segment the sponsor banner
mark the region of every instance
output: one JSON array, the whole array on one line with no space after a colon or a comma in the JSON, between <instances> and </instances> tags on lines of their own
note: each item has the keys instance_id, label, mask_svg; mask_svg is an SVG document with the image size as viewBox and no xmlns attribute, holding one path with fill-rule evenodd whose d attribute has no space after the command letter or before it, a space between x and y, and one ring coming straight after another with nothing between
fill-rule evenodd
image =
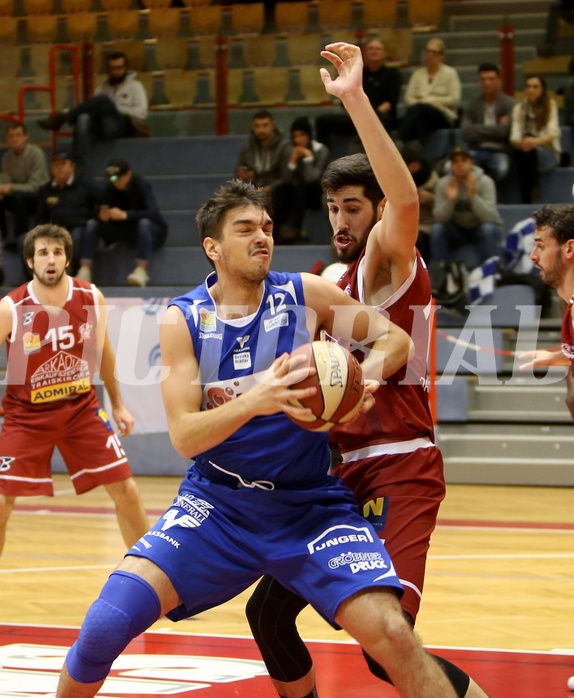
<instances>
[{"instance_id":1,"label":"sponsor banner","mask_svg":"<svg viewBox=\"0 0 574 698\"><path fill-rule=\"evenodd\" d=\"M159 334L161 322L170 298L107 298L108 310L108 333L116 354L116 371L125 405L131 413L135 421L134 434L143 434L167 432L167 423L161 393L161 376ZM103 405L110 416L112 413L111 404L106 392Z\"/></svg>"}]
</instances>

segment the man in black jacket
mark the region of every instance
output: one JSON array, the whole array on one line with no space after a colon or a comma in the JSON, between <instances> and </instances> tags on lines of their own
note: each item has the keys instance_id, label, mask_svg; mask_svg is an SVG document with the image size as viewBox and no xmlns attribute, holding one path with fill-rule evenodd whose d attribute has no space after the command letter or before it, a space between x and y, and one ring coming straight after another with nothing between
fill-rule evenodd
<instances>
[{"instance_id":1,"label":"man in black jacket","mask_svg":"<svg viewBox=\"0 0 574 698\"><path fill-rule=\"evenodd\" d=\"M146 286L149 280L147 269L152 250L162 246L167 236L167 224L158 208L150 184L140 175L133 173L128 162L122 159L114 159L107 164L105 172L107 181L98 215L98 220L89 222L81 246L81 265L76 277L82 280L91 281L92 267L100 237L108 245L119 243L127 243L136 247L136 266L127 278L127 284L134 286Z\"/></svg>"},{"instance_id":2,"label":"man in black jacket","mask_svg":"<svg viewBox=\"0 0 574 698\"><path fill-rule=\"evenodd\" d=\"M77 270L79 262L77 258L88 221L96 217L97 213L97 208L102 192L93 182L77 174L74 160L68 152L58 151L52 155L50 168L51 180L40 188L38 192L39 199L38 224L52 223L63 227L69 231L73 239L74 258L72 262L72 271Z\"/></svg>"},{"instance_id":3,"label":"man in black jacket","mask_svg":"<svg viewBox=\"0 0 574 698\"><path fill-rule=\"evenodd\" d=\"M386 66L387 54L384 43L378 38L372 37L365 44L362 50L364 64L363 69L363 80L364 90L377 115L388 132L392 131L397 126L397 107L399 100L402 81L400 72L397 67ZM329 113L318 116L316 120L316 132L317 140L331 147L331 139L332 135L352 136L357 134L352 120L346 111L334 113Z\"/></svg>"}]
</instances>

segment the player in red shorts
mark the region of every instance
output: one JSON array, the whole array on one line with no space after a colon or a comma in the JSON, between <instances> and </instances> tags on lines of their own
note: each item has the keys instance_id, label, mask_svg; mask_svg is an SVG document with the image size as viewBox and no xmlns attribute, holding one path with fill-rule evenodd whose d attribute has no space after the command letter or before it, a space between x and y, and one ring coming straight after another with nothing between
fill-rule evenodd
<instances>
[{"instance_id":1,"label":"player in red shorts","mask_svg":"<svg viewBox=\"0 0 574 698\"><path fill-rule=\"evenodd\" d=\"M413 627L423 589L427 552L445 490L442 455L434 442L433 423L428 402L427 364L432 306L430 279L423 260L415 246L418 233L419 202L416 186L398 150L368 103L361 86L362 66L360 48L341 43L329 45L323 55L337 68L339 75L334 81L324 68L321 73L327 92L338 97L353 120L366 152L330 162L321 181L327 200L336 259L348 267L338 284L357 300L378 308L411 336L416 351L410 362L387 380L374 395L376 406L344 428L338 426L330 431L331 440L343 457L333 470L351 488L362 511L384 541L405 590L400 606ZM248 620L278 694L286 698L313 698L317 697L312 660L296 630L295 619L306 603L281 587L272 577L264 577L247 606ZM436 656L460 698L485 698L486 694L467 674L446 660ZM366 656L370 670L382 680L390 680L383 668Z\"/></svg>"},{"instance_id":2,"label":"player in red shorts","mask_svg":"<svg viewBox=\"0 0 574 698\"><path fill-rule=\"evenodd\" d=\"M129 435L134 425L133 418L122 402L118 381L114 375L115 357L106 330L106 305L103 295L95 286L68 276L66 270L72 257L72 238L65 229L51 224L39 225L28 233L24 241L24 256L33 276L32 280L6 295L0 302L0 341L6 341L8 358L7 387L3 400L4 422L0 436L0 554L4 546L7 524L17 496L53 495L51 458L56 445L62 455L77 493L81 494L103 484L115 504L120 529L126 545L130 548L148 529L149 523L123 448L97 398L92 376L98 370L111 401L113 418L122 437Z\"/></svg>"}]
</instances>

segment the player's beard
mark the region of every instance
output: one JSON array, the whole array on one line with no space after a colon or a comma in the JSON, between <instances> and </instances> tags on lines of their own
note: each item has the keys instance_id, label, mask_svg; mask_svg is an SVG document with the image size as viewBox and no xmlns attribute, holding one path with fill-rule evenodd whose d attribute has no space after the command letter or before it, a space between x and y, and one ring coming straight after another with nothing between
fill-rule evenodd
<instances>
[{"instance_id":1,"label":"player's beard","mask_svg":"<svg viewBox=\"0 0 574 698\"><path fill-rule=\"evenodd\" d=\"M65 268L62 272L51 277L46 277L46 269L42 275L38 274L38 273L34 267L32 267L31 271L34 277L43 285L49 287L54 287L61 283L62 279L66 272Z\"/></svg>"},{"instance_id":2,"label":"player's beard","mask_svg":"<svg viewBox=\"0 0 574 698\"><path fill-rule=\"evenodd\" d=\"M349 233L338 233L333 236L331 243L332 252L338 262L349 265L355 262L360 256L366 244L368 236L378 219L375 215L366 229L362 233L360 237ZM339 234L343 234L351 238L354 242L349 248L343 249L338 248L335 244L335 237Z\"/></svg>"},{"instance_id":3,"label":"player's beard","mask_svg":"<svg viewBox=\"0 0 574 698\"><path fill-rule=\"evenodd\" d=\"M567 269L565 262L561 258L557 256L552 265L545 269L541 269L542 280L551 287L556 288L560 286L564 279Z\"/></svg>"}]
</instances>

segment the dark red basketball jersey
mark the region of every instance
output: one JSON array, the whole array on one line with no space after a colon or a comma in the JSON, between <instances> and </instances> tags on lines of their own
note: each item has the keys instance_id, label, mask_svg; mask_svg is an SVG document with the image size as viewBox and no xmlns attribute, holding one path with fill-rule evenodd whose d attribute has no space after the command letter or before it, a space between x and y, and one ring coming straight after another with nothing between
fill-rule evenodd
<instances>
[{"instance_id":1,"label":"dark red basketball jersey","mask_svg":"<svg viewBox=\"0 0 574 698\"><path fill-rule=\"evenodd\" d=\"M406 441L422 437L434 440L434 429L428 399L429 383L427 373L432 305L430 276L419 252L410 275L400 288L378 308L413 339L415 355L404 367L387 379L387 385L375 392L375 405L368 413L358 418L344 429L333 427L330 432L330 439L337 444L342 453L374 445ZM354 298L363 302L361 273L364 250L361 257L339 280L338 285Z\"/></svg>"},{"instance_id":2,"label":"dark red basketball jersey","mask_svg":"<svg viewBox=\"0 0 574 698\"><path fill-rule=\"evenodd\" d=\"M561 338L562 342L561 347L564 354L570 361L570 369L572 374L574 375L574 328L571 314L574 301L574 295L570 300L564 313L561 330Z\"/></svg>"},{"instance_id":3,"label":"dark red basketball jersey","mask_svg":"<svg viewBox=\"0 0 574 698\"><path fill-rule=\"evenodd\" d=\"M35 297L31 281L8 293L3 300L9 303L12 314L12 330L7 343L8 365L6 397L39 407L94 391L92 379L97 363L96 323L100 314L96 290L89 284L68 276L69 284L68 297L63 308L46 309Z\"/></svg>"}]
</instances>

